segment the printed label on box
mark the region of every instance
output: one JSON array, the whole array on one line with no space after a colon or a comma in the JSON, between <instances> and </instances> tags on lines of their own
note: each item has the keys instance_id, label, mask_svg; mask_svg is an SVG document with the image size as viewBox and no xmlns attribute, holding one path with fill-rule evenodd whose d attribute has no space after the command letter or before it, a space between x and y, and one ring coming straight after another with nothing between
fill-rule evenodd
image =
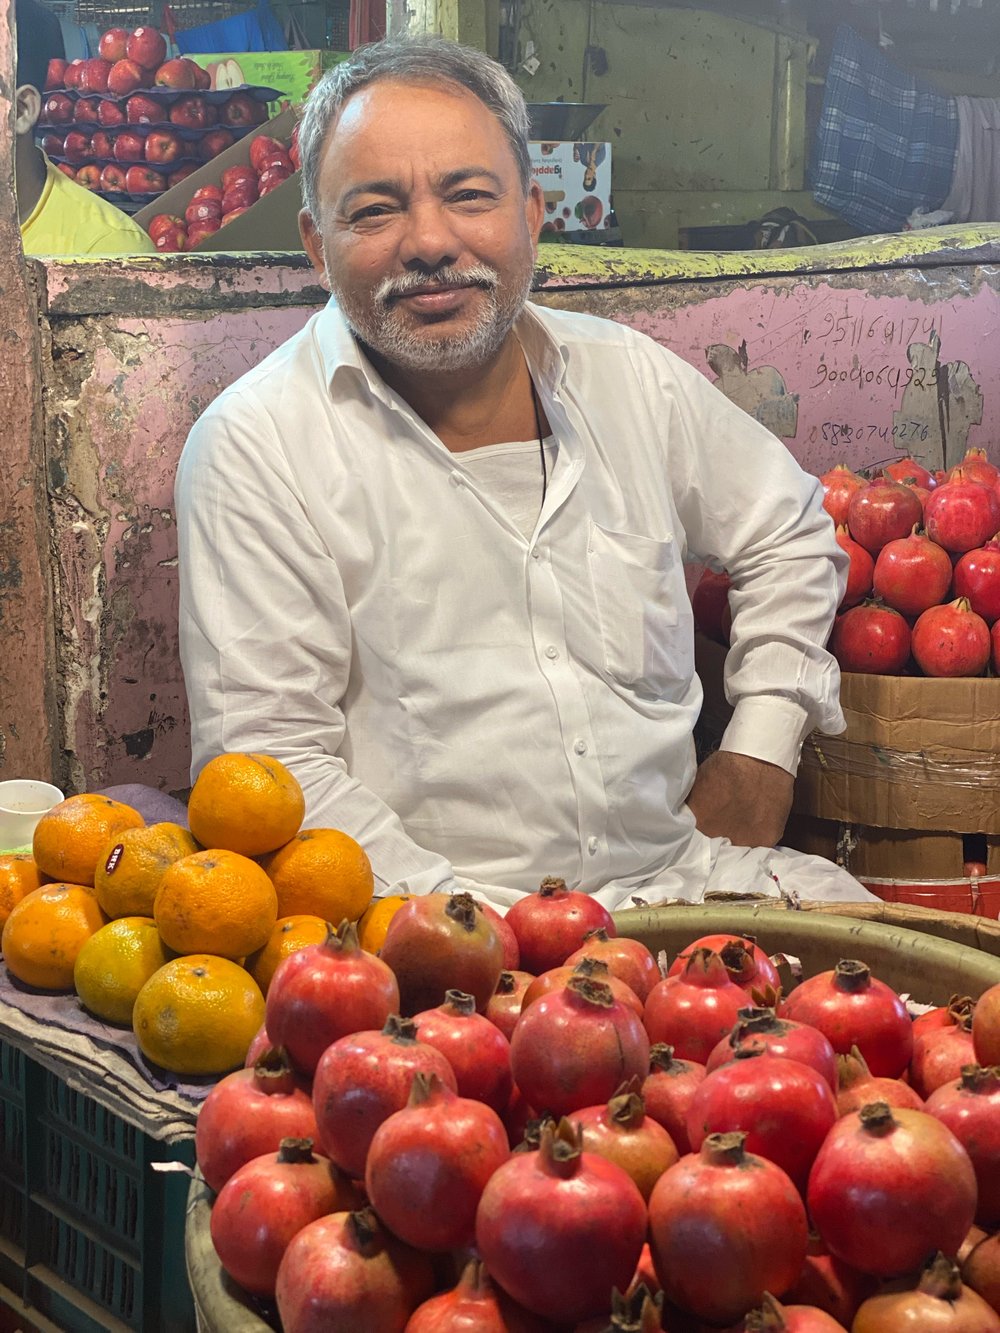
<instances>
[{"instance_id":1,"label":"printed label on box","mask_svg":"<svg viewBox=\"0 0 1000 1333\"><path fill-rule=\"evenodd\" d=\"M611 144L589 141L537 141L529 144L532 174L544 193L546 215L542 230L544 234L595 230L611 226Z\"/></svg>"}]
</instances>

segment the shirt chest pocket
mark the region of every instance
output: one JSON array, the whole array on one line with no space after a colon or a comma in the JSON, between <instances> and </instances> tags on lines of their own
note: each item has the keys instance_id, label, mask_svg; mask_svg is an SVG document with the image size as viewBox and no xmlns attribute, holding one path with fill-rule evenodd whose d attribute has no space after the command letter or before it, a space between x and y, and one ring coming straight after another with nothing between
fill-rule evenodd
<instances>
[{"instance_id":1,"label":"shirt chest pocket","mask_svg":"<svg viewBox=\"0 0 1000 1333\"><path fill-rule=\"evenodd\" d=\"M651 698L672 697L690 678L693 671L692 623L680 557L672 535L660 539L608 530L591 521L588 539L588 565L601 636L606 670L614 680L639 695Z\"/></svg>"}]
</instances>

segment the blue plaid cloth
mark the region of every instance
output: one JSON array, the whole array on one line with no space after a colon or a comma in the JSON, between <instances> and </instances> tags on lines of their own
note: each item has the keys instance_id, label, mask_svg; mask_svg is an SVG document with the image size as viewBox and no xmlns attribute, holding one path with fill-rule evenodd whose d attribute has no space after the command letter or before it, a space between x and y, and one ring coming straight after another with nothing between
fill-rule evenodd
<instances>
[{"instance_id":1,"label":"blue plaid cloth","mask_svg":"<svg viewBox=\"0 0 1000 1333\"><path fill-rule=\"evenodd\" d=\"M949 192L954 171L958 132L956 99L941 94L891 63L878 49L845 24L837 29L825 86L824 104L813 146L809 178L815 200L866 232L899 231L914 208L937 208Z\"/></svg>"}]
</instances>

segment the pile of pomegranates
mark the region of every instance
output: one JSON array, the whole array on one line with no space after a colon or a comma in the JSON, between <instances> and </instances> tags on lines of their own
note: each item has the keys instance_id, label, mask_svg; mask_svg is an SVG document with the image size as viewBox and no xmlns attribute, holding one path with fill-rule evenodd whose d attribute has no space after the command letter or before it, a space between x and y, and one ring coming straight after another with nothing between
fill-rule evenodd
<instances>
[{"instance_id":1,"label":"pile of pomegranates","mask_svg":"<svg viewBox=\"0 0 1000 1333\"><path fill-rule=\"evenodd\" d=\"M414 897L393 918L380 957L363 952L351 925L282 961L269 991L266 1023L245 1068L219 1081L204 1103L197 1126L198 1163L212 1191L211 1234L221 1265L286 1333L662 1333L1000 1332L1000 985L974 1001L962 996L914 1020L903 1001L860 960L845 959L782 994L778 970L750 937L720 934L692 941L668 966L637 940L617 937L614 919L593 899L551 878L502 918L466 894Z\"/></svg>"}]
</instances>

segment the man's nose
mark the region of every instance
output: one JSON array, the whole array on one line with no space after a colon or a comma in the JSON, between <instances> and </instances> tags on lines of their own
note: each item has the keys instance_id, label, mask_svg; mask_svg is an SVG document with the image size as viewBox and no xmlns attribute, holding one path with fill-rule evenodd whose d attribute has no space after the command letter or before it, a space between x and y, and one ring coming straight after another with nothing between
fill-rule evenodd
<instances>
[{"instance_id":1,"label":"man's nose","mask_svg":"<svg viewBox=\"0 0 1000 1333\"><path fill-rule=\"evenodd\" d=\"M456 235L447 209L440 201L431 199L413 203L406 214L407 225L400 249L400 258L405 267L434 269L456 262L460 254L462 247Z\"/></svg>"}]
</instances>

